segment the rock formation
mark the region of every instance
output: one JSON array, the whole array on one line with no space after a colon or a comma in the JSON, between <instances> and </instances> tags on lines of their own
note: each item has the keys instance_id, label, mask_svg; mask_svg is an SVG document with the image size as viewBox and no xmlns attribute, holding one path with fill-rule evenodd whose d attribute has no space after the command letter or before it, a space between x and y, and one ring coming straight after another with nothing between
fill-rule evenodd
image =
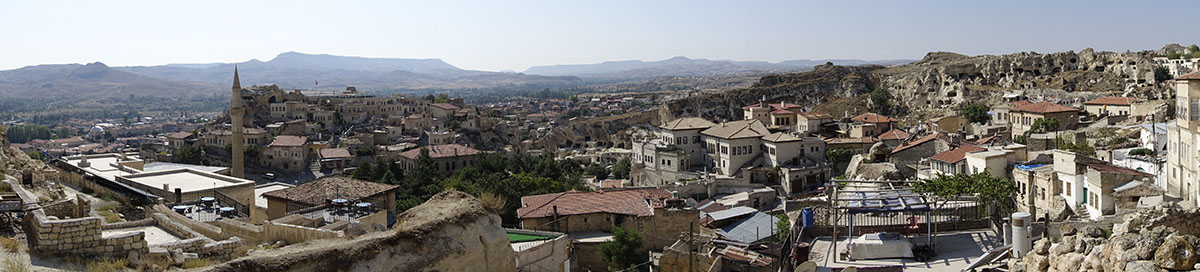
<instances>
[{"instance_id":1,"label":"rock formation","mask_svg":"<svg viewBox=\"0 0 1200 272\"><path fill-rule=\"evenodd\" d=\"M1051 248L1049 239L1042 239L1035 243L1033 252L1009 263L1012 271L1094 272L1123 272L1196 270L1197 254L1196 249L1200 247L1200 220L1194 220L1200 213L1200 209L1185 210L1170 204L1164 204L1127 216L1123 222L1113 225L1113 234L1105 239L1103 230L1096 226L1089 225L1078 228L1063 226L1061 239L1058 245Z\"/></svg>"},{"instance_id":2,"label":"rock formation","mask_svg":"<svg viewBox=\"0 0 1200 272\"><path fill-rule=\"evenodd\" d=\"M478 200L468 194L456 191L447 191L434 196L426 202L399 215L396 224L391 230L369 234L352 239L331 239L312 241L273 250L252 253L248 256L213 267L208 271L516 271L515 254L511 247L498 215L486 211Z\"/></svg>"},{"instance_id":3,"label":"rock formation","mask_svg":"<svg viewBox=\"0 0 1200 272\"><path fill-rule=\"evenodd\" d=\"M0 125L0 174L5 174L10 175L19 179L23 179L27 176L36 184L40 184L51 177L55 177L58 171L41 161L32 159L26 154L17 148L10 146L7 136L7 129ZM4 178L0 175L0 179Z\"/></svg>"}]
</instances>

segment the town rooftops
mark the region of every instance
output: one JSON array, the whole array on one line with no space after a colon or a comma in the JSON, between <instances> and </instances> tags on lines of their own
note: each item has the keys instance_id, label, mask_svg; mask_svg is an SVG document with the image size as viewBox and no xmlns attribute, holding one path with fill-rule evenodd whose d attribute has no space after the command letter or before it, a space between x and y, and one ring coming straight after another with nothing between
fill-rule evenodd
<instances>
[{"instance_id":1,"label":"town rooftops","mask_svg":"<svg viewBox=\"0 0 1200 272\"><path fill-rule=\"evenodd\" d=\"M1087 101L1082 104L1089 105L1121 105L1126 106L1130 105L1138 99L1127 97L1121 97L1109 96L1107 97L1102 97Z\"/></svg>"},{"instance_id":2,"label":"town rooftops","mask_svg":"<svg viewBox=\"0 0 1200 272\"><path fill-rule=\"evenodd\" d=\"M172 139L185 139L190 137L193 136L193 133L184 131L179 132L173 133L167 136L167 138Z\"/></svg>"},{"instance_id":3,"label":"town rooftops","mask_svg":"<svg viewBox=\"0 0 1200 272\"><path fill-rule=\"evenodd\" d=\"M1110 163L1096 159L1083 156L1077 154L1075 161L1077 163L1082 164L1099 172L1108 173L1113 173L1131 175L1144 175L1149 176L1151 174L1124 167L1114 165Z\"/></svg>"},{"instance_id":4,"label":"town rooftops","mask_svg":"<svg viewBox=\"0 0 1200 272\"><path fill-rule=\"evenodd\" d=\"M938 153L930 157L930 159L950 163L956 163L965 159L966 153L981 151L986 150L986 148L984 148L972 145L964 145L957 148L952 149L944 152Z\"/></svg>"},{"instance_id":5,"label":"town rooftops","mask_svg":"<svg viewBox=\"0 0 1200 272\"><path fill-rule=\"evenodd\" d=\"M456 110L460 109L460 107L447 103L434 103L430 105L445 110Z\"/></svg>"},{"instance_id":6,"label":"town rooftops","mask_svg":"<svg viewBox=\"0 0 1200 272\"><path fill-rule=\"evenodd\" d=\"M430 157L436 159L441 158L476 155L480 152L473 148L457 144L446 144L444 145L433 145L406 151L400 154L400 156L410 159L415 159L419 156L422 149L428 149Z\"/></svg>"},{"instance_id":7,"label":"town rooftops","mask_svg":"<svg viewBox=\"0 0 1200 272\"><path fill-rule=\"evenodd\" d=\"M268 146L275 147L300 147L305 145L307 138L302 136L280 135L275 138L274 141Z\"/></svg>"},{"instance_id":8,"label":"town rooftops","mask_svg":"<svg viewBox=\"0 0 1200 272\"><path fill-rule=\"evenodd\" d=\"M797 113L784 109L778 109L780 110L775 110L771 112L771 114L776 115L795 114Z\"/></svg>"},{"instance_id":9,"label":"town rooftops","mask_svg":"<svg viewBox=\"0 0 1200 272\"><path fill-rule=\"evenodd\" d=\"M660 127L664 129L673 130L705 129L713 126L717 124L702 118L696 117L684 117L686 118L681 118L664 123Z\"/></svg>"},{"instance_id":10,"label":"town rooftops","mask_svg":"<svg viewBox=\"0 0 1200 272\"><path fill-rule=\"evenodd\" d=\"M1185 74L1175 78L1175 80L1200 80L1200 71L1196 72Z\"/></svg>"},{"instance_id":11,"label":"town rooftops","mask_svg":"<svg viewBox=\"0 0 1200 272\"><path fill-rule=\"evenodd\" d=\"M893 129L885 132L878 137L882 140L903 140L908 138L911 135L903 130L893 128Z\"/></svg>"},{"instance_id":12,"label":"town rooftops","mask_svg":"<svg viewBox=\"0 0 1200 272\"><path fill-rule=\"evenodd\" d=\"M559 215L569 215L599 213L605 213L641 216L654 216L654 208L660 208L664 206L664 200L674 197L669 191L662 189L645 188L629 190L584 192L573 191L560 193L526 196L521 198L521 206L517 211L517 217L522 218L537 218L553 216L556 210Z\"/></svg>"},{"instance_id":13,"label":"town rooftops","mask_svg":"<svg viewBox=\"0 0 1200 272\"><path fill-rule=\"evenodd\" d=\"M346 199L350 201L354 201L384 193L397 189L398 186L365 181L341 176L328 176L290 188L263 193L262 196L269 198L273 198L304 203L308 205L324 205L326 200L339 199Z\"/></svg>"},{"instance_id":14,"label":"town rooftops","mask_svg":"<svg viewBox=\"0 0 1200 272\"><path fill-rule=\"evenodd\" d=\"M325 159L334 159L353 158L348 149L344 148L325 148L318 151L320 158Z\"/></svg>"},{"instance_id":15,"label":"town rooftops","mask_svg":"<svg viewBox=\"0 0 1200 272\"><path fill-rule=\"evenodd\" d=\"M763 140L771 142L785 142L798 141L802 139L793 135L789 133L782 132L773 133L765 136L763 136Z\"/></svg>"},{"instance_id":16,"label":"town rooftops","mask_svg":"<svg viewBox=\"0 0 1200 272\"><path fill-rule=\"evenodd\" d=\"M1010 110L1016 112L1049 113L1066 112L1078 111L1077 108L1070 107L1046 101L1041 101L1043 102L1032 103L1025 105L1016 107Z\"/></svg>"},{"instance_id":17,"label":"town rooftops","mask_svg":"<svg viewBox=\"0 0 1200 272\"><path fill-rule=\"evenodd\" d=\"M243 128L243 133L252 135L256 134L260 134L267 133L267 131L263 129L257 128ZM233 133L229 130L223 129L218 129L211 132L210 133L214 135L230 135Z\"/></svg>"},{"instance_id":18,"label":"town rooftops","mask_svg":"<svg viewBox=\"0 0 1200 272\"><path fill-rule=\"evenodd\" d=\"M705 130L701 131L701 134L707 135L720 138L729 139L761 137L770 133L766 127L759 120L754 119L748 120L730 121L715 125Z\"/></svg>"},{"instance_id":19,"label":"town rooftops","mask_svg":"<svg viewBox=\"0 0 1200 272\"><path fill-rule=\"evenodd\" d=\"M126 180L152 188L159 189L169 192L177 188L184 192L194 192L212 190L216 188L220 188L244 185L253 186L254 181L214 173L190 168L178 168L176 169L132 174L117 177Z\"/></svg>"},{"instance_id":20,"label":"town rooftops","mask_svg":"<svg viewBox=\"0 0 1200 272\"><path fill-rule=\"evenodd\" d=\"M79 136L75 136L75 137L56 139L51 140L47 143L50 145L56 145L71 144L84 143L87 141L85 140Z\"/></svg>"},{"instance_id":21,"label":"town rooftops","mask_svg":"<svg viewBox=\"0 0 1200 272\"><path fill-rule=\"evenodd\" d=\"M876 137L836 137L823 139L828 144L847 144L870 143L874 143L879 141Z\"/></svg>"},{"instance_id":22,"label":"town rooftops","mask_svg":"<svg viewBox=\"0 0 1200 272\"><path fill-rule=\"evenodd\" d=\"M807 119L832 119L832 117L830 114L823 112L804 112L798 114L802 117L803 117Z\"/></svg>"},{"instance_id":23,"label":"town rooftops","mask_svg":"<svg viewBox=\"0 0 1200 272\"><path fill-rule=\"evenodd\" d=\"M900 122L899 120L886 116L873 113L865 113L854 117L850 119L855 122L876 123Z\"/></svg>"},{"instance_id":24,"label":"town rooftops","mask_svg":"<svg viewBox=\"0 0 1200 272\"><path fill-rule=\"evenodd\" d=\"M891 153L896 153L912 147L920 145L938 138L940 133L934 133L912 141L906 142L895 148Z\"/></svg>"}]
</instances>

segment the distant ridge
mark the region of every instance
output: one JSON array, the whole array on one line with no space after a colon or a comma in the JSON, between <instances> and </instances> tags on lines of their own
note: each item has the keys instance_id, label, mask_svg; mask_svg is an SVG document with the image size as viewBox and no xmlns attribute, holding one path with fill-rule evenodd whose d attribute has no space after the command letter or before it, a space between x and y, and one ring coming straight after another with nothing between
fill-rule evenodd
<instances>
[{"instance_id":1,"label":"distant ridge","mask_svg":"<svg viewBox=\"0 0 1200 272\"><path fill-rule=\"evenodd\" d=\"M128 95L165 97L170 96L184 96L214 94L220 89L212 85L190 82L167 80L118 70L99 62L84 64L63 64L30 66L12 70L0 71L0 97L32 97L47 98L66 97L92 99L119 96L123 97Z\"/></svg>"},{"instance_id":2,"label":"distant ridge","mask_svg":"<svg viewBox=\"0 0 1200 272\"><path fill-rule=\"evenodd\" d=\"M528 69L523 73L530 74L553 76L575 76L583 78L606 79L642 79L666 76L713 76L737 74L760 74L793 72L809 70L814 66L831 62L837 65L843 65L850 66L868 64L893 65L912 62L912 60L886 60L872 61L845 59L813 60L790 60L777 63L772 63L760 61L743 61L692 59L686 57L678 56L666 60L654 61L629 60L623 61L607 61L595 64L582 64L535 66Z\"/></svg>"}]
</instances>

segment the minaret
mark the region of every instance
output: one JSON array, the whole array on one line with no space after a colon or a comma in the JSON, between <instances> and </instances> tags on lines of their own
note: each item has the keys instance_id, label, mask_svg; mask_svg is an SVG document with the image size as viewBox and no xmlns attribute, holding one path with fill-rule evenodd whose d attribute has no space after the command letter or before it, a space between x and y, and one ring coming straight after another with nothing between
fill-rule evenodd
<instances>
[{"instance_id":1,"label":"minaret","mask_svg":"<svg viewBox=\"0 0 1200 272\"><path fill-rule=\"evenodd\" d=\"M243 121L244 111L242 99L240 83L237 69L235 64L235 71L232 88L232 100L229 112L232 124L231 128L232 134L231 141L232 149L231 176L239 178L244 178L244 153Z\"/></svg>"}]
</instances>

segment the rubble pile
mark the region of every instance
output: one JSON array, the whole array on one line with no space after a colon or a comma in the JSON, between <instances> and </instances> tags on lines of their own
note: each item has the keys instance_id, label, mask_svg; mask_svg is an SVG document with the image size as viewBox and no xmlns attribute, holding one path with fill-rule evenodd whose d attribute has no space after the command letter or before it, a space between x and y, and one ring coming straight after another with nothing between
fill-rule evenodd
<instances>
[{"instance_id":1,"label":"rubble pile","mask_svg":"<svg viewBox=\"0 0 1200 272\"><path fill-rule=\"evenodd\" d=\"M1197 266L1198 254L1196 249L1200 249L1200 220L1195 220L1200 214L1200 209L1184 210L1173 204L1164 204L1129 215L1124 221L1113 226L1112 234L1106 238L1105 233L1100 227L1089 225L1078 228L1069 225L1062 227L1062 239L1055 244L1049 239L1042 239L1034 243L1033 251L1021 258L1010 261L1010 270L1015 271L1093 272L1199 271Z\"/></svg>"}]
</instances>

